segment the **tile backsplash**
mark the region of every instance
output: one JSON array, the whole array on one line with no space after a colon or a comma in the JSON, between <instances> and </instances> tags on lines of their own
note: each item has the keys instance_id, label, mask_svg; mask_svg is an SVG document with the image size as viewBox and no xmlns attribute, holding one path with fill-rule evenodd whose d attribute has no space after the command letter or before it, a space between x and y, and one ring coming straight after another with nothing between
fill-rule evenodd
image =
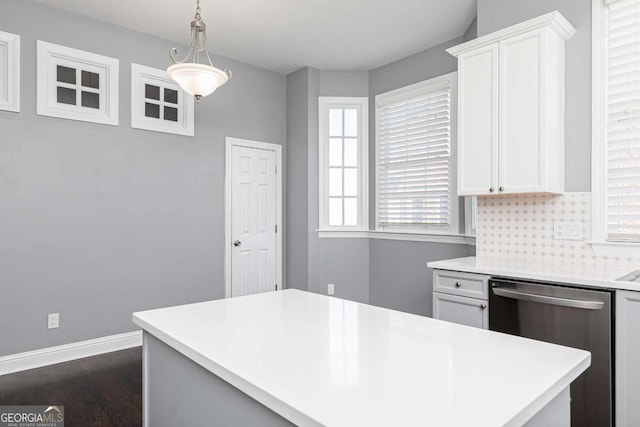
<instances>
[{"instance_id":1,"label":"tile backsplash","mask_svg":"<svg viewBox=\"0 0 640 427\"><path fill-rule=\"evenodd\" d=\"M564 270L568 268L578 270L584 274L590 270L638 268L639 258L596 256L589 243L591 239L591 193L567 193L563 195L542 195L538 194L491 196L478 197L477 210L477 230L476 255L479 263L487 266L507 264L520 265L541 265L548 269L556 266ZM563 221L578 222L583 225L584 241L554 240L554 221Z\"/></svg>"}]
</instances>

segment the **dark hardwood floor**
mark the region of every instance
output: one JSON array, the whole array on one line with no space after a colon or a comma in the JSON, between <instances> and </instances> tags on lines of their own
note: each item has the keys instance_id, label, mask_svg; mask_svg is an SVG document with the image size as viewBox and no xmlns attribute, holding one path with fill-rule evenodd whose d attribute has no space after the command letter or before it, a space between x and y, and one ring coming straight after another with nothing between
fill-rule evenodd
<instances>
[{"instance_id":1,"label":"dark hardwood floor","mask_svg":"<svg viewBox=\"0 0 640 427\"><path fill-rule=\"evenodd\" d=\"M137 427L142 425L142 353L139 347L12 374L0 376L0 405L64 405L65 415L65 427Z\"/></svg>"}]
</instances>

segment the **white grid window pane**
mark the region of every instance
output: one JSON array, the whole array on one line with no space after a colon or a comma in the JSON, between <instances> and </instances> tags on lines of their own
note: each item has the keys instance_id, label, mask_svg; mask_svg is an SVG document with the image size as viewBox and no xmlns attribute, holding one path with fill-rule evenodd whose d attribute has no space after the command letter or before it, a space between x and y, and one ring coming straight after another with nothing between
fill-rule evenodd
<instances>
[{"instance_id":1,"label":"white grid window pane","mask_svg":"<svg viewBox=\"0 0 640 427\"><path fill-rule=\"evenodd\" d=\"M342 178L343 168L329 168L329 196L343 196L343 185Z\"/></svg>"},{"instance_id":2,"label":"white grid window pane","mask_svg":"<svg viewBox=\"0 0 640 427\"><path fill-rule=\"evenodd\" d=\"M339 226L343 225L342 214L343 216L343 208L342 204L343 200L342 198L333 198L333 197L329 199L329 226Z\"/></svg>"},{"instance_id":3,"label":"white grid window pane","mask_svg":"<svg viewBox=\"0 0 640 427\"><path fill-rule=\"evenodd\" d=\"M608 239L617 241L640 240L640 0L621 0L608 3L607 8L607 79L606 83L607 97L607 125L606 129L607 147L607 222L606 226Z\"/></svg>"},{"instance_id":4,"label":"white grid window pane","mask_svg":"<svg viewBox=\"0 0 640 427\"><path fill-rule=\"evenodd\" d=\"M329 109L329 136L337 136L339 137L343 135L343 109Z\"/></svg>"},{"instance_id":5,"label":"white grid window pane","mask_svg":"<svg viewBox=\"0 0 640 427\"><path fill-rule=\"evenodd\" d=\"M319 167L318 171L319 183L319 229L337 231L343 229L353 231L368 227L367 178L367 151L363 150L367 128L367 115L368 98L360 97L319 97Z\"/></svg>"},{"instance_id":6,"label":"white grid window pane","mask_svg":"<svg viewBox=\"0 0 640 427\"><path fill-rule=\"evenodd\" d=\"M358 134L357 130L358 126L358 122L357 111L356 109L344 109L344 136L352 137L356 137Z\"/></svg>"},{"instance_id":7,"label":"white grid window pane","mask_svg":"<svg viewBox=\"0 0 640 427\"><path fill-rule=\"evenodd\" d=\"M367 193L365 180L367 163L365 159L366 153L362 148L364 133L366 130L366 109L367 102L365 98L321 97L319 101L319 126L320 145L319 168L320 190L319 211L320 229L327 227L341 227L358 228L367 227L368 220L366 209L363 210Z\"/></svg>"},{"instance_id":8,"label":"white grid window pane","mask_svg":"<svg viewBox=\"0 0 640 427\"><path fill-rule=\"evenodd\" d=\"M357 198L344 198L344 225L348 226L352 226L357 225L358 209Z\"/></svg>"},{"instance_id":9,"label":"white grid window pane","mask_svg":"<svg viewBox=\"0 0 640 427\"><path fill-rule=\"evenodd\" d=\"M353 168L344 168L344 196L358 196L358 173L357 169Z\"/></svg>"},{"instance_id":10,"label":"white grid window pane","mask_svg":"<svg viewBox=\"0 0 640 427\"><path fill-rule=\"evenodd\" d=\"M342 142L342 138L329 138L329 166L343 166L342 159L343 153Z\"/></svg>"},{"instance_id":11,"label":"white grid window pane","mask_svg":"<svg viewBox=\"0 0 640 427\"><path fill-rule=\"evenodd\" d=\"M379 106L378 189L378 224L383 227L390 226L449 227L450 221L450 197L451 113L451 87L441 85L418 96L389 104Z\"/></svg>"},{"instance_id":12,"label":"white grid window pane","mask_svg":"<svg viewBox=\"0 0 640 427\"><path fill-rule=\"evenodd\" d=\"M344 166L358 166L358 140L354 138L346 138L344 141Z\"/></svg>"}]
</instances>

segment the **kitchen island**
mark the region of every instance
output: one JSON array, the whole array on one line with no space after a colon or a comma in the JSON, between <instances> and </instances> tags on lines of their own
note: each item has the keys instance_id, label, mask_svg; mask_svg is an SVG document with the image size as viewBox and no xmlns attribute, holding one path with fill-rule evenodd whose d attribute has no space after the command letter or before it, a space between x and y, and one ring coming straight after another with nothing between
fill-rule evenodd
<instances>
[{"instance_id":1,"label":"kitchen island","mask_svg":"<svg viewBox=\"0 0 640 427\"><path fill-rule=\"evenodd\" d=\"M296 290L280 291L135 313L132 320L144 331L143 362L144 426L208 425L223 426L277 426L290 425L313 426L569 426L569 384L590 365L590 354L584 351L436 320L419 316Z\"/></svg>"}]
</instances>

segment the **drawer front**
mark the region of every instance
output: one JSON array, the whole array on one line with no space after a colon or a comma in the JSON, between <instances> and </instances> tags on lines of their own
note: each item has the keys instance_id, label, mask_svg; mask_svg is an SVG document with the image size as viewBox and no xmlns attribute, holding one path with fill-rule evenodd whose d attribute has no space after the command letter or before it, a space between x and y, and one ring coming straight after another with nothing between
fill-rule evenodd
<instances>
[{"instance_id":1,"label":"drawer front","mask_svg":"<svg viewBox=\"0 0 640 427\"><path fill-rule=\"evenodd\" d=\"M473 327L484 329L488 329L489 317L489 309L487 301L471 298L435 292L433 295L433 317L437 319Z\"/></svg>"},{"instance_id":2,"label":"drawer front","mask_svg":"<svg viewBox=\"0 0 640 427\"><path fill-rule=\"evenodd\" d=\"M434 270L434 284L433 288L434 292L440 292L450 294L482 299L488 299L488 281L490 276L485 275L439 270Z\"/></svg>"}]
</instances>

